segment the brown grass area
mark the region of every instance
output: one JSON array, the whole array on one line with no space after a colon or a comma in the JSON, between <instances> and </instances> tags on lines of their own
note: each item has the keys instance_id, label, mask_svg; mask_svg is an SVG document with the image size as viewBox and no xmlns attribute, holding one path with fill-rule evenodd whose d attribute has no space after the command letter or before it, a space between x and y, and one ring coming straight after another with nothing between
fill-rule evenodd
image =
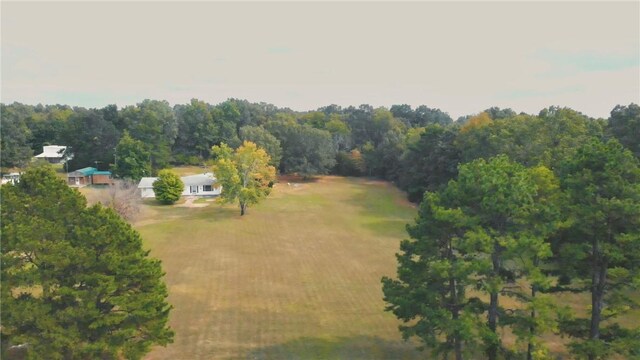
<instances>
[{"instance_id":1,"label":"brown grass area","mask_svg":"<svg viewBox=\"0 0 640 360\"><path fill-rule=\"evenodd\" d=\"M398 250L399 240L405 236L404 225L413 218L416 210L396 203L404 194L389 185L368 185L359 180L327 177L319 181L294 186L278 183L271 197L241 218L237 206L220 206L213 204L205 208L153 207L137 225L153 255L162 259L173 307L171 325L176 331L175 343L165 348L156 348L147 359L227 359L336 358L355 359L422 358L412 344L403 342L397 329L398 321L383 309L380 277L396 273L394 253Z\"/></svg>"},{"instance_id":2,"label":"brown grass area","mask_svg":"<svg viewBox=\"0 0 640 360\"><path fill-rule=\"evenodd\" d=\"M146 359L407 359L430 358L430 354L414 351L415 343L402 342L397 327L400 322L384 310L380 280L383 275L394 276L397 267L395 256L400 240L407 237L404 228L416 215L415 206L407 201L404 194L387 183L373 180L326 176L310 182L294 177L281 177L269 198L240 217L238 206L210 203L206 208L188 208L145 202L142 215L136 224L153 256L162 259L170 294L169 301L174 307L169 321L176 332L175 343L165 348L157 347ZM589 309L589 299L587 294L564 294L559 296L558 304L570 305L583 316ZM556 358L568 358L565 346L569 339L547 333L543 340ZM620 321L625 325L634 325L640 316L637 311ZM505 344L515 344L515 336L501 329ZM517 305L511 297L500 297L501 305L512 307Z\"/></svg>"}]
</instances>

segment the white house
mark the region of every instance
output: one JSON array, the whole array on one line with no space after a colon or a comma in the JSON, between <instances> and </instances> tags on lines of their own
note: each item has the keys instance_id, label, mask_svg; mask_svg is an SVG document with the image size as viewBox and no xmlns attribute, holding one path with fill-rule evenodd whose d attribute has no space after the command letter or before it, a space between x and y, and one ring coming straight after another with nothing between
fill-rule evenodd
<instances>
[{"instance_id":1,"label":"white house","mask_svg":"<svg viewBox=\"0 0 640 360\"><path fill-rule=\"evenodd\" d=\"M216 179L212 172L202 174L185 176L181 177L181 179L184 184L184 188L182 196L217 196L221 194L222 188L221 186L216 187ZM140 180L138 187L142 198L155 198L155 194L153 190L153 184L157 179L157 177L145 177Z\"/></svg>"},{"instance_id":2,"label":"white house","mask_svg":"<svg viewBox=\"0 0 640 360\"><path fill-rule=\"evenodd\" d=\"M66 160L70 160L70 157L65 159L64 154L66 150L67 146L50 145L46 145L48 146L43 146L43 152L35 156L36 159L42 159L46 160L51 163L62 163Z\"/></svg>"}]
</instances>

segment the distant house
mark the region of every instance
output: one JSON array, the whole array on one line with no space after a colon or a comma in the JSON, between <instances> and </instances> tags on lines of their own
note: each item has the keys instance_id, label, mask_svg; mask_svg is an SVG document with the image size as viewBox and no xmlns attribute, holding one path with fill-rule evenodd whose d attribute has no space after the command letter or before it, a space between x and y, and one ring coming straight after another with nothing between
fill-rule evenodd
<instances>
[{"instance_id":1,"label":"distant house","mask_svg":"<svg viewBox=\"0 0 640 360\"><path fill-rule=\"evenodd\" d=\"M216 187L216 179L213 173L205 173L203 174L184 176L181 179L185 185L182 196L215 196L220 195L222 189L220 186ZM140 180L138 187L142 198L155 198L155 194L153 190L153 184L157 179L157 177L145 177Z\"/></svg>"},{"instance_id":2,"label":"distant house","mask_svg":"<svg viewBox=\"0 0 640 360\"><path fill-rule=\"evenodd\" d=\"M112 173L108 171L100 171L95 168L91 167L87 167L85 168L79 169L72 172L68 173L67 177L68 181L67 182L69 186L81 187L89 185L108 185L113 183L112 177Z\"/></svg>"},{"instance_id":3,"label":"distant house","mask_svg":"<svg viewBox=\"0 0 640 360\"><path fill-rule=\"evenodd\" d=\"M65 146L52 145L43 146L43 152L35 156L36 159L42 159L48 161L49 163L56 164L62 163L69 159L64 156L67 147Z\"/></svg>"},{"instance_id":4,"label":"distant house","mask_svg":"<svg viewBox=\"0 0 640 360\"><path fill-rule=\"evenodd\" d=\"M14 185L18 183L20 178L20 173L8 173L10 174L5 174L2 176L1 183L3 185L9 183L13 184Z\"/></svg>"}]
</instances>

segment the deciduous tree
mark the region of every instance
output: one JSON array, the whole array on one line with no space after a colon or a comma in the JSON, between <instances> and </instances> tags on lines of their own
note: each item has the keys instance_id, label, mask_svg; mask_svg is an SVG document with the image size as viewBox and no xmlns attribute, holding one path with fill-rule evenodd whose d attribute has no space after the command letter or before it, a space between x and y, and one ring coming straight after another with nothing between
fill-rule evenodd
<instances>
[{"instance_id":1,"label":"deciduous tree","mask_svg":"<svg viewBox=\"0 0 640 360\"><path fill-rule=\"evenodd\" d=\"M211 148L215 157L213 170L217 179L222 188L221 199L223 203L232 203L237 201L240 207L241 215L245 214L248 206L256 204L270 194L272 184L275 179L275 168L269 165L270 158L264 149L258 148L255 143L246 141L235 151L225 144Z\"/></svg>"},{"instance_id":2,"label":"deciduous tree","mask_svg":"<svg viewBox=\"0 0 640 360\"><path fill-rule=\"evenodd\" d=\"M150 153L146 150L146 146L140 141L134 139L125 131L118 144L115 150L115 163L113 167L113 172L117 177L139 181L142 177L151 175L151 170Z\"/></svg>"},{"instance_id":3,"label":"deciduous tree","mask_svg":"<svg viewBox=\"0 0 640 360\"><path fill-rule=\"evenodd\" d=\"M76 108L74 114L70 116L63 138L64 144L68 146L67 151L73 152L73 157L69 162L69 170L90 166L102 169L107 169L114 160L114 150L120 138L120 134L115 125L105 114L109 113L109 107L102 109L81 109Z\"/></svg>"},{"instance_id":4,"label":"deciduous tree","mask_svg":"<svg viewBox=\"0 0 640 360\"><path fill-rule=\"evenodd\" d=\"M627 106L618 105L611 111L611 115L608 121L607 128L608 133L612 135L624 146L632 152L635 156L640 158L640 106L636 104L632 103Z\"/></svg>"},{"instance_id":5,"label":"deciduous tree","mask_svg":"<svg viewBox=\"0 0 640 360\"><path fill-rule=\"evenodd\" d=\"M259 147L265 150L270 157L270 164L277 168L280 164L282 157L282 148L279 140L268 131L260 126L243 126L239 132L241 141L249 141L254 143Z\"/></svg>"},{"instance_id":6,"label":"deciduous tree","mask_svg":"<svg viewBox=\"0 0 640 360\"><path fill-rule=\"evenodd\" d=\"M457 175L457 170L460 159L460 153L454 143L458 132L456 128L432 125L425 128L425 130L420 136L417 142L409 144L408 148L402 156L400 163L401 168L399 182L400 187L406 190L411 201L417 202L421 200L425 191L437 191Z\"/></svg>"},{"instance_id":7,"label":"deciduous tree","mask_svg":"<svg viewBox=\"0 0 640 360\"><path fill-rule=\"evenodd\" d=\"M145 149L150 152L151 166L154 170L161 169L168 166L171 155L171 148L175 141L178 129L176 116L173 110L167 101L151 100L147 99L133 106L128 106L121 110L120 116L127 127L132 138L142 141L145 145Z\"/></svg>"},{"instance_id":8,"label":"deciduous tree","mask_svg":"<svg viewBox=\"0 0 640 360\"><path fill-rule=\"evenodd\" d=\"M281 162L281 170L285 173L297 173L305 177L327 173L332 169L335 164L335 149L331 135L328 131L313 128L309 126L305 126L294 123L276 122L272 122L267 127L274 130L272 133L280 140L283 150L283 159Z\"/></svg>"},{"instance_id":9,"label":"deciduous tree","mask_svg":"<svg viewBox=\"0 0 640 360\"><path fill-rule=\"evenodd\" d=\"M29 108L20 104L8 105L0 104L0 152L1 150L0 165L3 167L21 167L27 164L33 155L33 153L29 145L29 140L31 136L31 132L25 124L25 117L32 112Z\"/></svg>"}]
</instances>

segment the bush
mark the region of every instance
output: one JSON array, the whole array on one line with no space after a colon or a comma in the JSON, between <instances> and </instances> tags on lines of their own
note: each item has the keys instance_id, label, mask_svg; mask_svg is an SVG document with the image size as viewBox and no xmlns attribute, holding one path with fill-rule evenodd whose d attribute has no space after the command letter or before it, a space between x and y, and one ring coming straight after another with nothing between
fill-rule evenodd
<instances>
[{"instance_id":1,"label":"bush","mask_svg":"<svg viewBox=\"0 0 640 360\"><path fill-rule=\"evenodd\" d=\"M173 204L180 198L184 188L183 182L177 174L169 170L160 170L158 178L153 184L153 189L157 200L164 204Z\"/></svg>"}]
</instances>

